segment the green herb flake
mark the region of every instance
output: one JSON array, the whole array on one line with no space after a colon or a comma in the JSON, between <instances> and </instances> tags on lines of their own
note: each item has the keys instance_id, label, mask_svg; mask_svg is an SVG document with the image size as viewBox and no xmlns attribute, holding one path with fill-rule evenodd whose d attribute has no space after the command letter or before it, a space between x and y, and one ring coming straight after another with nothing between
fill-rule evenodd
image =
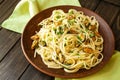
<instances>
[{"instance_id":1,"label":"green herb flake","mask_svg":"<svg viewBox=\"0 0 120 80\"><path fill-rule=\"evenodd\" d=\"M63 34L64 32L62 26L59 26L58 30L56 32L57 35Z\"/></svg>"},{"instance_id":2,"label":"green herb flake","mask_svg":"<svg viewBox=\"0 0 120 80\"><path fill-rule=\"evenodd\" d=\"M58 15L58 16L55 17L58 19L60 19L62 17Z\"/></svg>"},{"instance_id":3,"label":"green herb flake","mask_svg":"<svg viewBox=\"0 0 120 80\"><path fill-rule=\"evenodd\" d=\"M66 36L65 39L66 40L67 40Z\"/></svg>"},{"instance_id":4,"label":"green herb flake","mask_svg":"<svg viewBox=\"0 0 120 80\"><path fill-rule=\"evenodd\" d=\"M45 41L41 41L41 43L43 46L47 46L46 42Z\"/></svg>"},{"instance_id":5,"label":"green herb flake","mask_svg":"<svg viewBox=\"0 0 120 80\"><path fill-rule=\"evenodd\" d=\"M88 32L89 31L86 27L85 31Z\"/></svg>"},{"instance_id":6,"label":"green herb flake","mask_svg":"<svg viewBox=\"0 0 120 80\"><path fill-rule=\"evenodd\" d=\"M72 11L69 11L69 14L74 14L74 11L70 10Z\"/></svg>"},{"instance_id":7,"label":"green herb flake","mask_svg":"<svg viewBox=\"0 0 120 80\"><path fill-rule=\"evenodd\" d=\"M71 51L70 49L69 53L73 53L72 49Z\"/></svg>"},{"instance_id":8,"label":"green herb flake","mask_svg":"<svg viewBox=\"0 0 120 80\"><path fill-rule=\"evenodd\" d=\"M57 29L55 28L53 28L53 30L55 33L56 35Z\"/></svg>"},{"instance_id":9,"label":"green herb flake","mask_svg":"<svg viewBox=\"0 0 120 80\"><path fill-rule=\"evenodd\" d=\"M86 33L84 31L80 30L81 33Z\"/></svg>"},{"instance_id":10,"label":"green herb flake","mask_svg":"<svg viewBox=\"0 0 120 80\"><path fill-rule=\"evenodd\" d=\"M90 33L89 35L90 37L94 37L96 35L94 33Z\"/></svg>"},{"instance_id":11,"label":"green herb flake","mask_svg":"<svg viewBox=\"0 0 120 80\"><path fill-rule=\"evenodd\" d=\"M68 23L71 25L73 25L75 22L75 20L73 19L69 20L68 19Z\"/></svg>"},{"instance_id":12,"label":"green herb flake","mask_svg":"<svg viewBox=\"0 0 120 80\"><path fill-rule=\"evenodd\" d=\"M81 54L78 53L75 55L79 56Z\"/></svg>"},{"instance_id":13,"label":"green herb flake","mask_svg":"<svg viewBox=\"0 0 120 80\"><path fill-rule=\"evenodd\" d=\"M55 33L58 35L60 35L64 33L65 32L60 31Z\"/></svg>"},{"instance_id":14,"label":"green herb flake","mask_svg":"<svg viewBox=\"0 0 120 80\"><path fill-rule=\"evenodd\" d=\"M82 40L78 35L77 37L81 42Z\"/></svg>"}]
</instances>

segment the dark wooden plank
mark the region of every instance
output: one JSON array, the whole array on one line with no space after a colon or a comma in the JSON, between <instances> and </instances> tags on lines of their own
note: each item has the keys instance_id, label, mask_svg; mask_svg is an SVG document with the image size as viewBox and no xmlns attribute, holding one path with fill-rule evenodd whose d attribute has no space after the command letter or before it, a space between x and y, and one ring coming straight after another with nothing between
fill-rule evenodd
<instances>
[{"instance_id":1,"label":"dark wooden plank","mask_svg":"<svg viewBox=\"0 0 120 80\"><path fill-rule=\"evenodd\" d=\"M113 22L115 19L120 9L119 7L113 5L103 1L100 2L102 3L100 3L95 11L97 13L103 18L104 18L107 23L111 26L113 23Z\"/></svg>"},{"instance_id":2,"label":"dark wooden plank","mask_svg":"<svg viewBox=\"0 0 120 80\"><path fill-rule=\"evenodd\" d=\"M40 71L36 70L31 64L27 69L23 75L19 80L54 80L54 78L42 73L43 72L38 72Z\"/></svg>"},{"instance_id":3,"label":"dark wooden plank","mask_svg":"<svg viewBox=\"0 0 120 80\"><path fill-rule=\"evenodd\" d=\"M20 34L14 33L16 32L9 31L5 29L1 29L0 32L0 62L7 53L14 45L16 42L16 40L17 42L19 38L20 40Z\"/></svg>"},{"instance_id":4,"label":"dark wooden plank","mask_svg":"<svg viewBox=\"0 0 120 80\"><path fill-rule=\"evenodd\" d=\"M5 0L0 0L0 4L2 4L4 1Z\"/></svg>"},{"instance_id":5,"label":"dark wooden plank","mask_svg":"<svg viewBox=\"0 0 120 80\"><path fill-rule=\"evenodd\" d=\"M0 27L0 31L2 29L1 25Z\"/></svg>"},{"instance_id":6,"label":"dark wooden plank","mask_svg":"<svg viewBox=\"0 0 120 80\"><path fill-rule=\"evenodd\" d=\"M113 4L120 6L120 0L103 0Z\"/></svg>"},{"instance_id":7,"label":"dark wooden plank","mask_svg":"<svg viewBox=\"0 0 120 80\"><path fill-rule=\"evenodd\" d=\"M22 52L20 44L20 39L17 44L16 44L5 58L4 58L0 64L0 80L17 80L21 74L22 74L29 64L27 60L25 58Z\"/></svg>"},{"instance_id":8,"label":"dark wooden plank","mask_svg":"<svg viewBox=\"0 0 120 80\"><path fill-rule=\"evenodd\" d=\"M120 11L118 16L117 16L115 21L113 22L116 24L113 24L112 28L115 38L115 42L116 46L115 44L115 49L120 51Z\"/></svg>"},{"instance_id":9,"label":"dark wooden plank","mask_svg":"<svg viewBox=\"0 0 120 80\"><path fill-rule=\"evenodd\" d=\"M6 0L1 3L3 4L0 4L0 24L6 19L8 18L13 11L15 7L20 0L11 0L13 1L9 0Z\"/></svg>"},{"instance_id":10,"label":"dark wooden plank","mask_svg":"<svg viewBox=\"0 0 120 80\"><path fill-rule=\"evenodd\" d=\"M1 15L5 12L12 6L13 6L13 3L14 5L16 1L19 1L17 0L12 0L14 1L9 0L0 1L3 3L1 4L0 5L1 14L0 14ZM0 16L0 17L1 17L2 16Z\"/></svg>"},{"instance_id":11,"label":"dark wooden plank","mask_svg":"<svg viewBox=\"0 0 120 80\"><path fill-rule=\"evenodd\" d=\"M79 0L79 1L81 4L81 6L92 10L95 10L98 5L99 4L101 0Z\"/></svg>"},{"instance_id":12,"label":"dark wooden plank","mask_svg":"<svg viewBox=\"0 0 120 80\"><path fill-rule=\"evenodd\" d=\"M119 48L120 44L120 29L119 25L120 27L119 23L120 19L119 20L118 14L120 14L119 11L120 13L120 7L116 6L106 2L102 1L97 8L95 12L99 14L101 16L103 17L101 18L104 18L110 26L112 30L115 37L115 46L116 44L115 49L120 50L120 46Z\"/></svg>"}]
</instances>

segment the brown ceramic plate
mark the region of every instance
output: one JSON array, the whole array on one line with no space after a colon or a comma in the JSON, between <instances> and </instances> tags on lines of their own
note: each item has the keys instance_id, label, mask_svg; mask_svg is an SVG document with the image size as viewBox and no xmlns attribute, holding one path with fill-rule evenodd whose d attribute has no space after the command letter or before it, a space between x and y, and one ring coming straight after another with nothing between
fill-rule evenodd
<instances>
[{"instance_id":1,"label":"brown ceramic plate","mask_svg":"<svg viewBox=\"0 0 120 80\"><path fill-rule=\"evenodd\" d=\"M21 42L23 52L28 61L37 69L42 72L51 76L65 78L78 78L87 76L96 72L102 69L107 63L111 57L113 53L114 47L114 37L112 32L109 26L108 25L100 16L93 12L87 9L75 6L69 6L65 5L67 6L58 6L50 8L47 9L34 16L27 24L22 35ZM39 22L40 22L44 19L50 16L53 10L55 10L56 9L61 9L65 11L66 12L70 9L75 9L79 11L83 11L86 15L91 16L95 16L96 18L99 22L100 26L99 31L103 37L104 39L104 49L102 53L103 53L104 57L101 63L94 67L89 70L82 69L75 73L67 73L62 69L53 69L49 68L42 62L41 57L37 55L37 56L38 57L34 58L34 50L31 49L32 39L31 41L30 37L35 34L35 31L39 31L40 29L41 28L37 26Z\"/></svg>"}]
</instances>

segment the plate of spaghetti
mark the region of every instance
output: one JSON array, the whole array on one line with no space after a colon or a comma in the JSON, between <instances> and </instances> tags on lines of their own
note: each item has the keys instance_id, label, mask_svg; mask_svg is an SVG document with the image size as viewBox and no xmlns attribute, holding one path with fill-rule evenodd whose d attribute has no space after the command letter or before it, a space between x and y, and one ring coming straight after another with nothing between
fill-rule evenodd
<instances>
[{"instance_id":1,"label":"plate of spaghetti","mask_svg":"<svg viewBox=\"0 0 120 80\"><path fill-rule=\"evenodd\" d=\"M113 53L114 49L114 37L112 32L110 28L106 22L99 16L95 13L85 8L83 8L75 6L71 6L65 5L67 6L58 6L49 8L45 10L44 10L33 17L27 24L23 32L21 40L22 49L24 54L27 59L35 68L44 73L48 75L63 78L78 78L87 76L96 72L102 69L107 63L111 57Z\"/></svg>"}]
</instances>

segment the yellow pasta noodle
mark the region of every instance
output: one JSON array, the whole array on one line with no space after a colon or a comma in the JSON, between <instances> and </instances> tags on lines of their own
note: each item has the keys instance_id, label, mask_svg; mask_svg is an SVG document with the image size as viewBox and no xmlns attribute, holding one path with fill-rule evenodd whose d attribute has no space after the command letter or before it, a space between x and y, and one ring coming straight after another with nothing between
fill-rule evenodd
<instances>
[{"instance_id":1,"label":"yellow pasta noodle","mask_svg":"<svg viewBox=\"0 0 120 80\"><path fill-rule=\"evenodd\" d=\"M49 68L53 68L58 69L63 68L65 72L69 73L73 73L79 71L79 69L90 69L98 64L102 61L103 57L102 50L103 52L103 39L98 30L99 28L99 24L97 20L96 20L94 16L90 16L90 17L86 15L81 11L78 11L74 9L70 9L66 14L63 10L59 9L53 11L51 16L45 19L38 24L41 28L39 32L35 32L37 33L30 38L34 41L33 42L31 48L36 50L35 51L34 57L36 57L36 54L40 55L42 59L42 60L48 67Z\"/></svg>"}]
</instances>

